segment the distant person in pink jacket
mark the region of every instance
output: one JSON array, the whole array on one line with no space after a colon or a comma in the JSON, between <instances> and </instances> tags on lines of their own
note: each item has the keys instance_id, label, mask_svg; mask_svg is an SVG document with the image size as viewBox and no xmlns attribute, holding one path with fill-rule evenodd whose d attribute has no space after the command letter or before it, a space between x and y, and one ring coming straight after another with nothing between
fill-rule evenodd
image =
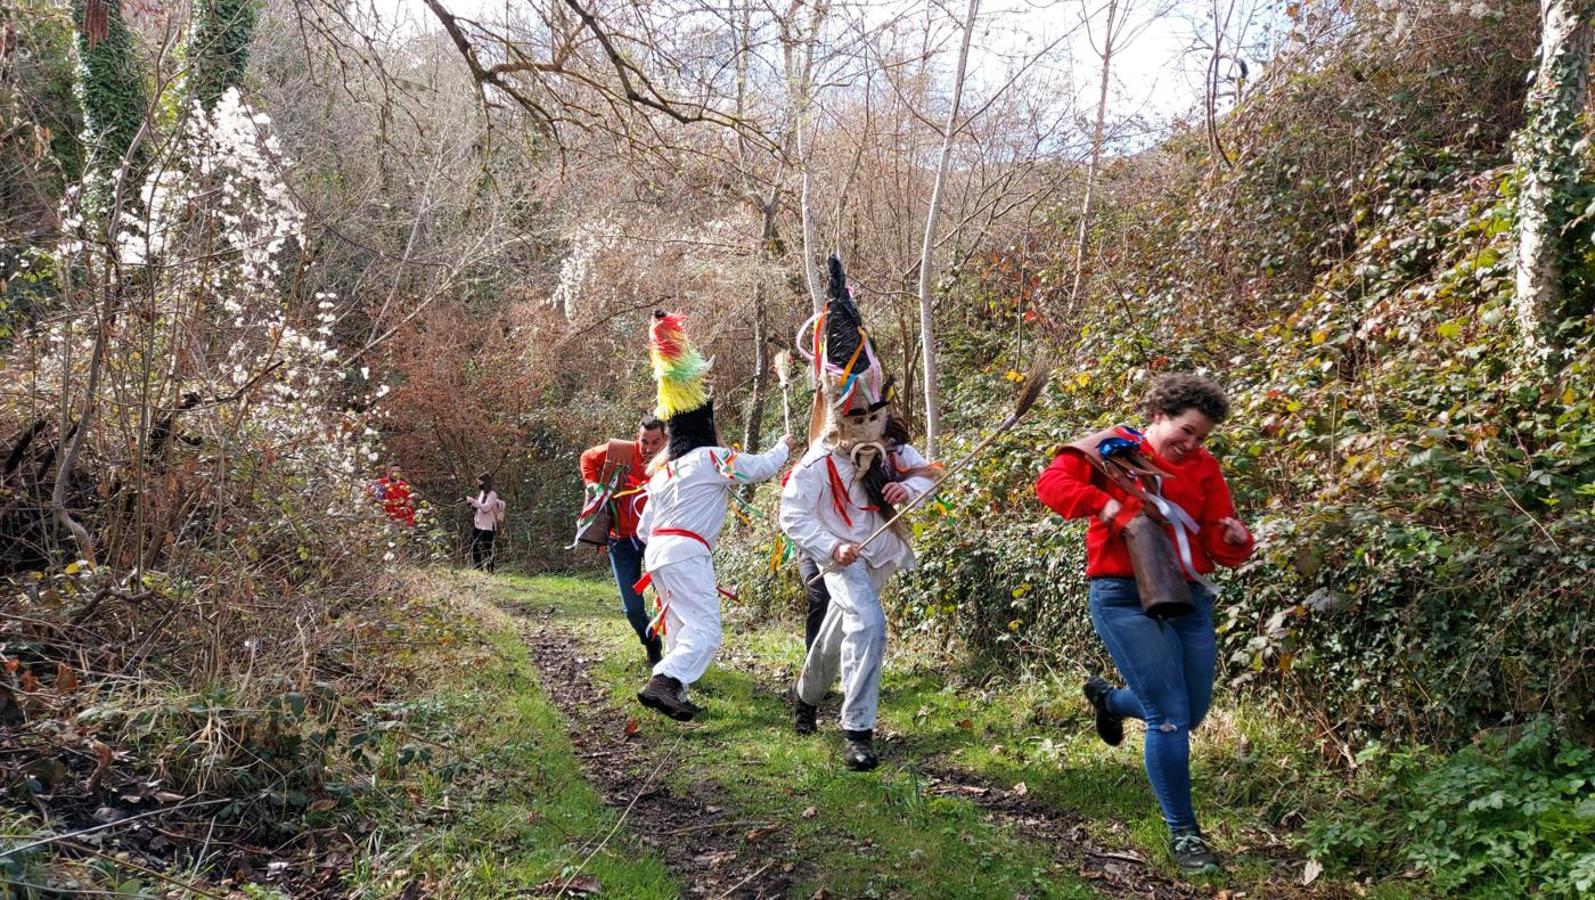
<instances>
[{"instance_id":1,"label":"distant person in pink jacket","mask_svg":"<svg viewBox=\"0 0 1595 900\"><path fill-rule=\"evenodd\" d=\"M473 510L473 530L471 546L472 564L474 568L491 572L495 569L493 550L497 530L501 527L504 519L505 504L493 488L491 475L484 473L479 475L477 495L465 499Z\"/></svg>"}]
</instances>

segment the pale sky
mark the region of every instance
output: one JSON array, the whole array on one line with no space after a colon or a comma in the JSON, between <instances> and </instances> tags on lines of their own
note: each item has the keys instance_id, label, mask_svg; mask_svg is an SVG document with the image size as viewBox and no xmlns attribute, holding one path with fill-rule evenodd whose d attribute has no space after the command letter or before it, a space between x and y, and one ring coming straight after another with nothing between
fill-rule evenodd
<instances>
[{"instance_id":1,"label":"pale sky","mask_svg":"<svg viewBox=\"0 0 1595 900\"><path fill-rule=\"evenodd\" d=\"M1112 73L1111 114L1116 119L1138 114L1161 124L1194 108L1199 100L1202 59L1188 52L1193 40L1193 21L1213 0L1118 0L1131 7L1130 26L1134 39L1116 52ZM1011 53L1043 46L1070 30L1076 32L1066 40L1072 60L1069 80L1078 87L1078 103L1094 105L1100 61L1080 25L1082 4L1086 4L1100 33L1105 0L986 0L980 14L989 43L1012 43ZM438 30L435 19L421 0L369 0L372 9L410 29ZM446 7L454 13L488 22L519 6L518 0L444 0ZM999 76L1003 66L997 54L983 61L978 50L971 53L970 77L978 82L982 72ZM881 10L883 16L924 7L898 0L867 0L862 6L868 18L872 9ZM1241 6L1272 7L1268 0L1254 0ZM1173 7L1173 12L1153 13L1155 6ZM963 3L950 0L951 7L963 11Z\"/></svg>"}]
</instances>

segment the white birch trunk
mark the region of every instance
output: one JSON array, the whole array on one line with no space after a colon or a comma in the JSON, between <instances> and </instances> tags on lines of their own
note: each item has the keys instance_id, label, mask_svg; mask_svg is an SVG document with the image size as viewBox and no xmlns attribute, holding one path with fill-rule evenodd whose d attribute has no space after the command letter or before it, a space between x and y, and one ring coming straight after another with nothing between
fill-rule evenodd
<instances>
[{"instance_id":1,"label":"white birch trunk","mask_svg":"<svg viewBox=\"0 0 1595 900\"><path fill-rule=\"evenodd\" d=\"M1592 20L1595 16L1595 0L1541 0L1542 28L1539 68L1526 102L1526 121L1518 140L1515 159L1522 180L1518 199L1515 310L1520 331L1534 357L1545 362L1550 357L1552 332L1562 310L1562 255L1565 251L1561 233L1568 219L1563 198L1577 183L1579 169L1576 145L1583 136L1578 121L1587 99Z\"/></svg>"},{"instance_id":2,"label":"white birch trunk","mask_svg":"<svg viewBox=\"0 0 1595 900\"><path fill-rule=\"evenodd\" d=\"M1073 277L1070 295L1070 308L1076 304L1081 289L1095 187L1102 154L1109 94L1112 55L1116 38L1115 29L1119 0L1109 0L1107 7L1107 22L1102 45L1099 96L1095 118L1091 148L1076 240Z\"/></svg>"},{"instance_id":3,"label":"white birch trunk","mask_svg":"<svg viewBox=\"0 0 1595 900\"><path fill-rule=\"evenodd\" d=\"M958 130L958 119L970 45L980 0L970 0L962 40L953 87L953 93L943 133L937 172L928 209L920 259L918 288L923 369L923 390L925 402L925 434L924 453L927 458L934 458L937 453L940 431L940 415L931 288L933 277L933 254L942 198L954 140Z\"/></svg>"}]
</instances>

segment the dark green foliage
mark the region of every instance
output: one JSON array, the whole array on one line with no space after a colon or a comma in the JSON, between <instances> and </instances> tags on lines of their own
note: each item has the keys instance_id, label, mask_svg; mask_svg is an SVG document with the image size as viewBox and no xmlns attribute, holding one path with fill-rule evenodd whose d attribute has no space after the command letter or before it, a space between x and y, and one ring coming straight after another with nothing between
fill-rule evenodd
<instances>
[{"instance_id":1,"label":"dark green foliage","mask_svg":"<svg viewBox=\"0 0 1595 900\"><path fill-rule=\"evenodd\" d=\"M66 186L81 175L83 150L78 138L83 122L73 94L75 75L72 60L73 23L65 11L44 0L21 0L0 9L0 34L11 33L16 47L0 56L0 121L7 137L0 141L0 347L8 343L18 324L40 307L53 303L58 286L51 274L53 265L45 256L28 250L29 244L52 228L56 208Z\"/></svg>"},{"instance_id":2,"label":"dark green foliage","mask_svg":"<svg viewBox=\"0 0 1595 900\"><path fill-rule=\"evenodd\" d=\"M1358 756L1360 773L1354 790L1332 812L1317 819L1307 830L1312 855L1334 868L1394 874L1411 865L1424 872L1442 894L1485 897L1586 896L1595 888L1595 754L1562 737L1542 717L1519 729L1491 732L1446 760L1423 749L1393 751L1376 742Z\"/></svg>"},{"instance_id":3,"label":"dark green foliage","mask_svg":"<svg viewBox=\"0 0 1595 900\"><path fill-rule=\"evenodd\" d=\"M77 47L80 64L77 91L84 118L88 169L97 173L87 202L90 210L103 209L111 200L113 186L108 180L126 155L130 165L126 183L135 186L148 156L148 140L134 148L133 144L148 110L146 81L136 61L132 37L123 19L121 0L74 0L72 9L77 31ZM126 197L136 196L136 190L123 189ZM103 10L103 35L97 33ZM86 21L87 13L95 13Z\"/></svg>"},{"instance_id":4,"label":"dark green foliage","mask_svg":"<svg viewBox=\"0 0 1595 900\"><path fill-rule=\"evenodd\" d=\"M1265 540L1254 560L1229 579L1219 603L1226 679L1304 703L1346 740L1398 733L1447 743L1504 720L1548 710L1578 728L1594 729L1595 669L1585 656L1595 628L1582 603L1595 576L1595 344L1586 318L1563 323L1565 354L1555 378L1524 362L1512 320L1510 135L1518 117L1502 99L1522 90L1517 66L1480 64L1525 53L1532 36L1489 20L1460 20L1462 38L1441 48L1354 47L1305 67L1230 120L1241 159L1233 173L1212 167L1187 138L1112 170L1098 230L1107 270L1091 272L1092 301L1051 326L1073 344L1051 396L1033 420L950 486L946 513L920 517L922 573L904 581L899 601L915 622L943 623L981 660L1102 660L1086 615L1080 526L1060 523L1034 501L1031 485L1057 445L1107 423L1140 421L1137 400L1159 373L1205 369L1230 389L1233 413L1212 440L1246 518ZM953 286L948 305L975 312L944 333L959 439L973 443L1013 389L1003 370L1023 367L1026 320L1060 315L1052 301L1072 277L1068 218L1025 244L977 257Z\"/></svg>"},{"instance_id":5,"label":"dark green foliage","mask_svg":"<svg viewBox=\"0 0 1595 900\"><path fill-rule=\"evenodd\" d=\"M202 0L195 6L193 32L189 50L190 72L188 82L190 96L208 111L229 87L241 87L248 63L249 47L258 13L258 0Z\"/></svg>"}]
</instances>

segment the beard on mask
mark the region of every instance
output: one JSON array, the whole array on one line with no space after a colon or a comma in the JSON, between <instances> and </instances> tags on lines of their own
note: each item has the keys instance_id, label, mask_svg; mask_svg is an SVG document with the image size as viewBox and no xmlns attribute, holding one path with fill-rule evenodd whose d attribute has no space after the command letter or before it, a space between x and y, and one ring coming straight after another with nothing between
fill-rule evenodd
<instances>
[{"instance_id":1,"label":"beard on mask","mask_svg":"<svg viewBox=\"0 0 1595 900\"><path fill-rule=\"evenodd\" d=\"M847 456L855 468L854 480L862 483L869 500L887 520L895 516L895 508L884 498L884 489L895 477L889 462L888 423L892 416L884 404L874 410L858 406L842 413L831 408L824 442L834 450Z\"/></svg>"}]
</instances>

